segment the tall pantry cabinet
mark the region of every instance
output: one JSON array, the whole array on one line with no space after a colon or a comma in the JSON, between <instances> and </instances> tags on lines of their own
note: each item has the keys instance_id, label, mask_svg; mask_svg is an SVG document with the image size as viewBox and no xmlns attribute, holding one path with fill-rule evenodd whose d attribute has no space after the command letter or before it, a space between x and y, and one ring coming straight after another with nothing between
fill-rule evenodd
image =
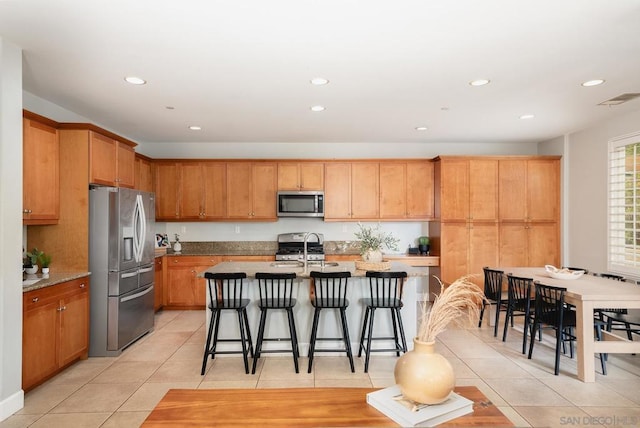
<instances>
[{"instance_id":1,"label":"tall pantry cabinet","mask_svg":"<svg viewBox=\"0 0 640 428\"><path fill-rule=\"evenodd\" d=\"M560 169L559 157L471 157L443 156L435 159L434 179L435 187L435 221L430 224L430 234L433 252L440 256L440 266L435 273L446 285L465 275L475 274L474 283L483 284L482 270L483 266L540 266L546 264L558 265L560 258L559 233L560 209ZM433 283L432 291L437 291L437 284Z\"/></svg>"}]
</instances>

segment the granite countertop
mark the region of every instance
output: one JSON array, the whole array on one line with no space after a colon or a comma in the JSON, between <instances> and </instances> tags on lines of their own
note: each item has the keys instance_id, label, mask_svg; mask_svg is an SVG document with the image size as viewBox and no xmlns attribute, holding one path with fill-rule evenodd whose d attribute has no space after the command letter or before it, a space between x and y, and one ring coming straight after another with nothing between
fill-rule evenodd
<instances>
[{"instance_id":1,"label":"granite countertop","mask_svg":"<svg viewBox=\"0 0 640 428\"><path fill-rule=\"evenodd\" d=\"M279 267L273 266L273 262L222 262L204 271L198 273L198 277L203 277L205 272L219 273L224 272L245 272L248 277L254 277L256 272L281 273L294 272L300 278L309 278L310 271L337 272L342 272L347 271L351 272L352 277L365 277L366 271L362 270L356 270L354 262L338 262L336 266L326 265L323 269L319 266L308 266L306 271L301 267L295 266ZM412 267L404 263L393 261L391 264L391 271L403 271L407 272L408 277L425 277L429 275L426 271Z\"/></svg>"},{"instance_id":2,"label":"granite countertop","mask_svg":"<svg viewBox=\"0 0 640 428\"><path fill-rule=\"evenodd\" d=\"M88 276L91 274L90 272L83 271L79 272L58 272L46 274L23 274L23 293L36 290L72 280Z\"/></svg>"},{"instance_id":3,"label":"granite countertop","mask_svg":"<svg viewBox=\"0 0 640 428\"><path fill-rule=\"evenodd\" d=\"M181 252L175 253L171 247L166 249L166 255L185 256L205 256L228 255L232 256L237 255L274 256L278 249L278 243L275 241L221 241L199 242L185 242L181 241ZM325 254L330 255L338 254L351 255L358 255L357 241L325 241L324 246Z\"/></svg>"}]
</instances>

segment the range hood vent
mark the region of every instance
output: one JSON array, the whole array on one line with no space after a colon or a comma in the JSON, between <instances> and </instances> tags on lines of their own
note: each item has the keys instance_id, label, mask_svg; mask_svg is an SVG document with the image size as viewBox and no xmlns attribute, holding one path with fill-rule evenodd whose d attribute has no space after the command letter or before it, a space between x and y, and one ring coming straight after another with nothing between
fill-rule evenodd
<instances>
[{"instance_id":1,"label":"range hood vent","mask_svg":"<svg viewBox=\"0 0 640 428\"><path fill-rule=\"evenodd\" d=\"M600 103L597 105L603 105L607 106L618 105L634 99L640 97L640 93L627 93L623 94Z\"/></svg>"}]
</instances>

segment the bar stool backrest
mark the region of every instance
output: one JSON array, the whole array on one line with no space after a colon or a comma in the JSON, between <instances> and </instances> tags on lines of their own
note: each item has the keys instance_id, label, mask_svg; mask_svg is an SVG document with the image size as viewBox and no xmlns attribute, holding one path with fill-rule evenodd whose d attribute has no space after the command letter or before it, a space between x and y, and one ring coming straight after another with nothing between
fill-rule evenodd
<instances>
[{"instance_id":1,"label":"bar stool backrest","mask_svg":"<svg viewBox=\"0 0 640 428\"><path fill-rule=\"evenodd\" d=\"M407 273L403 271L393 272L387 271L383 272L373 271L367 271L365 276L369 278L370 293L373 306L388 307L400 306L402 295L404 282L407 277Z\"/></svg>"},{"instance_id":2,"label":"bar stool backrest","mask_svg":"<svg viewBox=\"0 0 640 428\"><path fill-rule=\"evenodd\" d=\"M494 270L487 267L483 267L484 275L484 293L486 298L493 301L497 302L501 302L502 298L502 285L504 272L499 270Z\"/></svg>"},{"instance_id":3,"label":"bar stool backrest","mask_svg":"<svg viewBox=\"0 0 640 428\"><path fill-rule=\"evenodd\" d=\"M241 304L243 289L243 281L247 276L245 272L222 273L212 273L206 272L204 276L208 283L208 290L210 301L214 306L236 307Z\"/></svg>"},{"instance_id":4,"label":"bar stool backrest","mask_svg":"<svg viewBox=\"0 0 640 428\"><path fill-rule=\"evenodd\" d=\"M531 292L533 285L533 279L529 278L519 277L507 274L508 284L508 301L513 310L522 312L529 313L531 304Z\"/></svg>"},{"instance_id":5,"label":"bar stool backrest","mask_svg":"<svg viewBox=\"0 0 640 428\"><path fill-rule=\"evenodd\" d=\"M260 300L260 305L267 305L271 307L283 307L291 304L293 289L293 282L296 277L296 273L263 273L257 272L254 277L258 280Z\"/></svg>"},{"instance_id":6,"label":"bar stool backrest","mask_svg":"<svg viewBox=\"0 0 640 428\"><path fill-rule=\"evenodd\" d=\"M535 284L535 308L537 320L551 326L559 327L564 325L563 320L563 316L565 311L564 298L566 288L557 287L536 283Z\"/></svg>"},{"instance_id":7,"label":"bar stool backrest","mask_svg":"<svg viewBox=\"0 0 640 428\"><path fill-rule=\"evenodd\" d=\"M622 276L614 274L602 273L599 276L603 278L605 278L620 281L625 281L625 278Z\"/></svg>"},{"instance_id":8,"label":"bar stool backrest","mask_svg":"<svg viewBox=\"0 0 640 428\"><path fill-rule=\"evenodd\" d=\"M348 278L352 276L350 272L323 272L313 271L309 273L312 279L313 299L315 307L343 307L347 306L347 286Z\"/></svg>"}]
</instances>

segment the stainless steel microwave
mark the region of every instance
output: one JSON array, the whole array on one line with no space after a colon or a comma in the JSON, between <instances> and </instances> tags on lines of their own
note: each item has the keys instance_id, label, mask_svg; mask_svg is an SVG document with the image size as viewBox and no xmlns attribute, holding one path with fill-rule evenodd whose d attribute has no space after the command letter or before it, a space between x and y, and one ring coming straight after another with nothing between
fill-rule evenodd
<instances>
[{"instance_id":1,"label":"stainless steel microwave","mask_svg":"<svg viewBox=\"0 0 640 428\"><path fill-rule=\"evenodd\" d=\"M277 213L278 217L324 217L324 192L320 191L281 191L277 193Z\"/></svg>"}]
</instances>

